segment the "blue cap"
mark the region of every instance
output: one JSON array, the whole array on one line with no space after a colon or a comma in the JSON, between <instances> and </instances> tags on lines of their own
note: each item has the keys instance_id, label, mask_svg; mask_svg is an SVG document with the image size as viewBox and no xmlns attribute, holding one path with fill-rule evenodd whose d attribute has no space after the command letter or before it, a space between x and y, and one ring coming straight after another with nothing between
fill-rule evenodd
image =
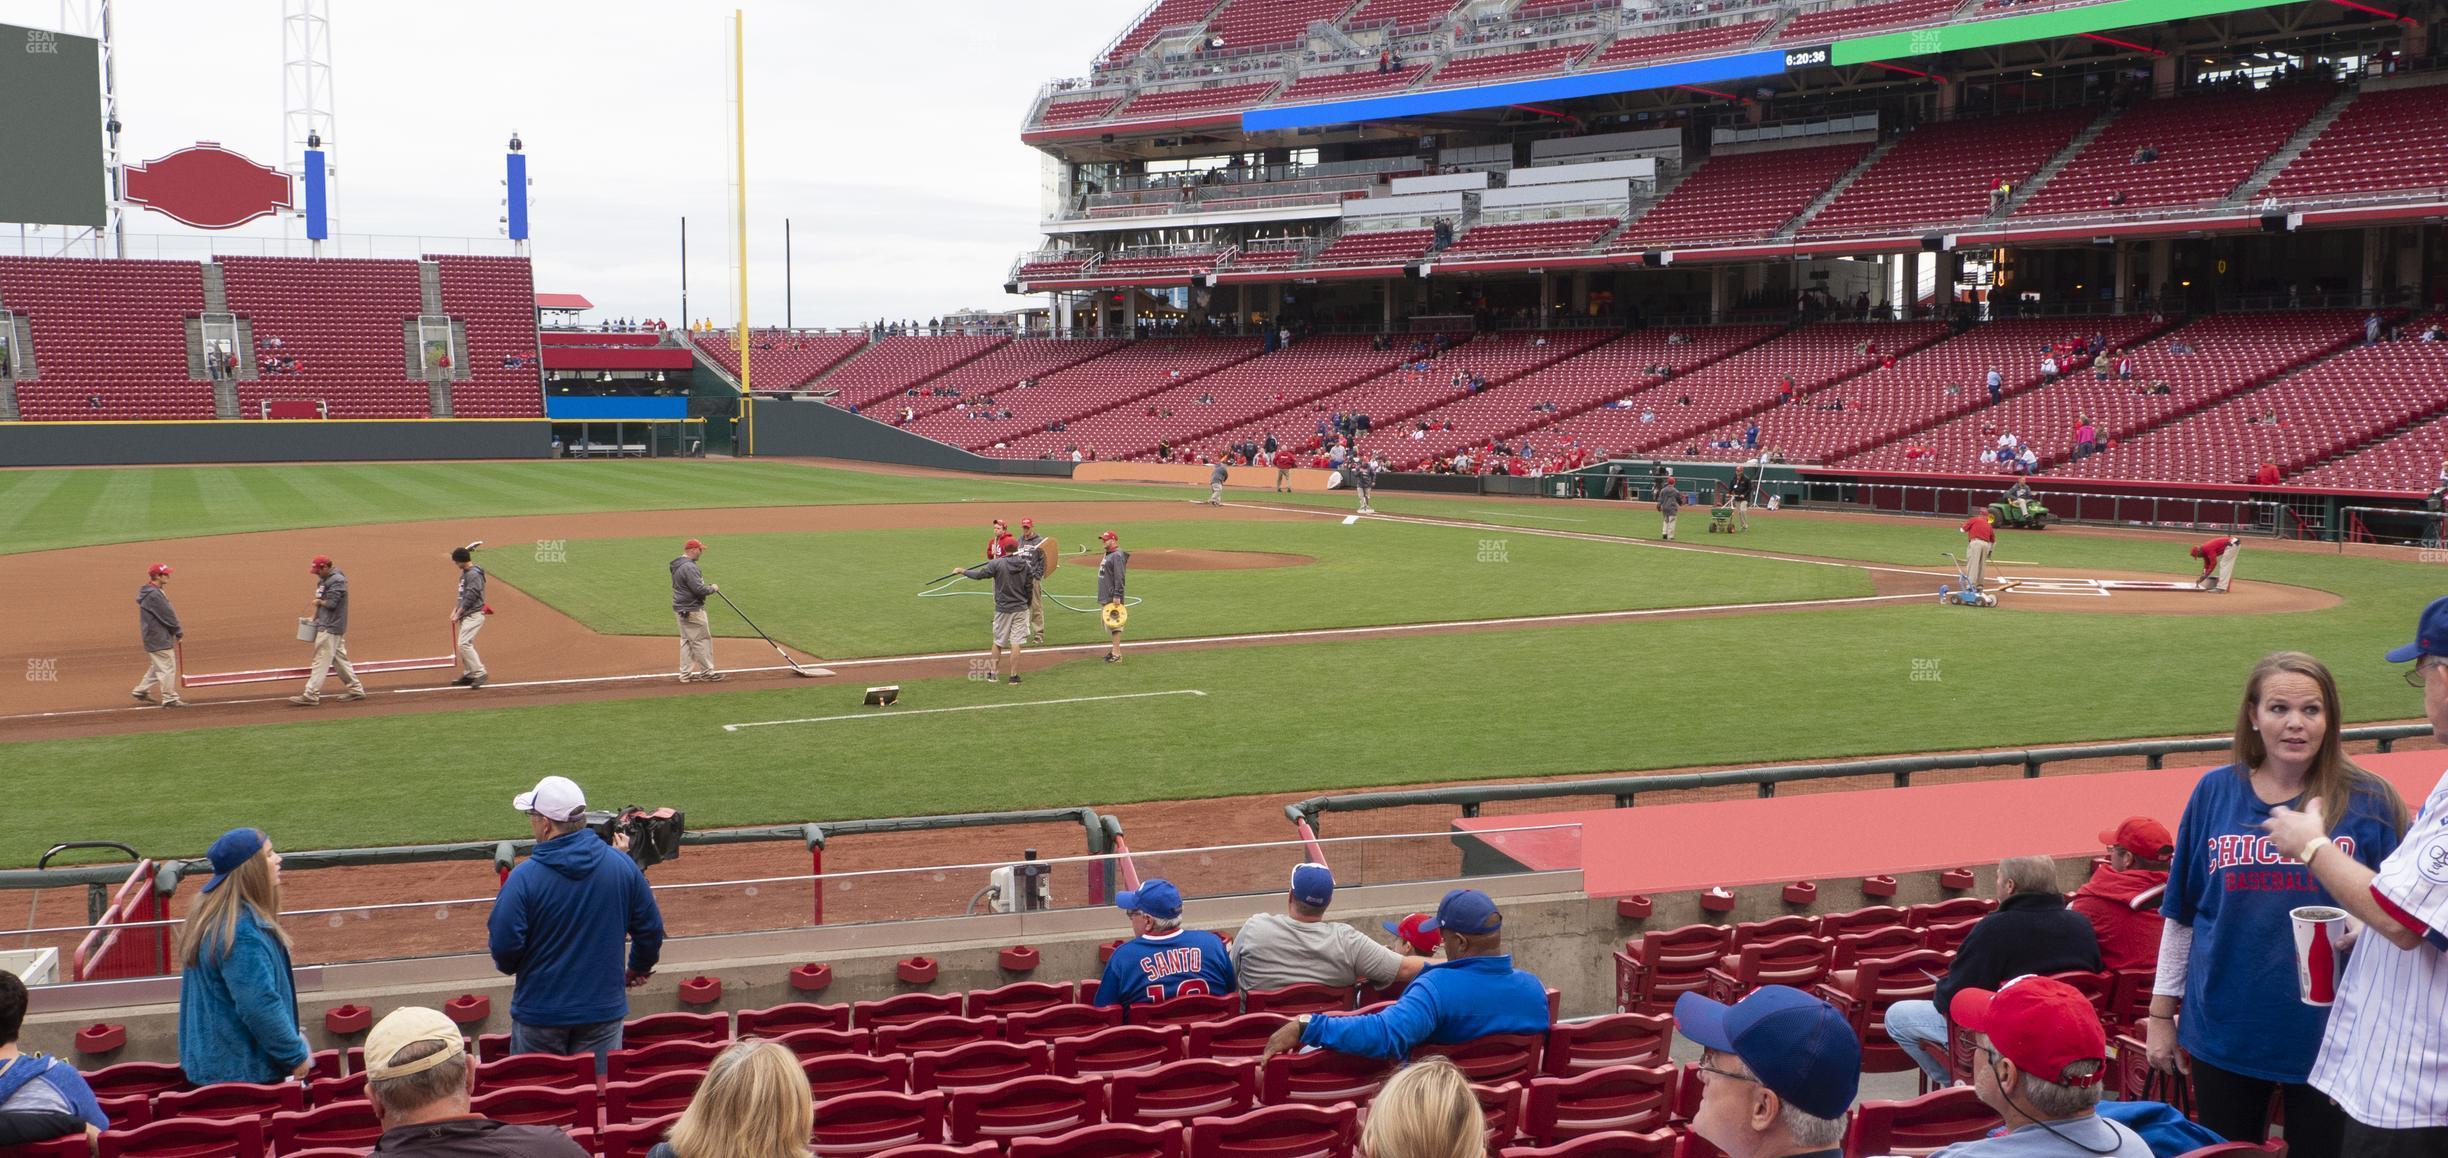
<instances>
[{"instance_id":1,"label":"blue cap","mask_svg":"<svg viewBox=\"0 0 2448 1158\"><path fill-rule=\"evenodd\" d=\"M1857 1095L1861 1068L1861 1046L1845 1016L1828 1003L1792 987L1767 984L1730 1007L1690 991L1676 1000L1674 1015L1680 1032L1704 1047L1739 1058L1763 1086L1815 1118L1834 1119L1843 1117Z\"/></svg>"},{"instance_id":2,"label":"blue cap","mask_svg":"<svg viewBox=\"0 0 2448 1158\"><path fill-rule=\"evenodd\" d=\"M1116 906L1124 911L1140 912L1159 919L1170 920L1180 918L1183 907L1180 891L1169 881L1161 878L1145 880L1139 889L1119 892L1116 897Z\"/></svg>"},{"instance_id":3,"label":"blue cap","mask_svg":"<svg viewBox=\"0 0 2448 1158\"><path fill-rule=\"evenodd\" d=\"M1330 904L1335 888L1335 882L1330 868L1323 864L1306 862L1296 866L1291 875L1289 892L1293 900L1305 906L1323 908Z\"/></svg>"},{"instance_id":4,"label":"blue cap","mask_svg":"<svg viewBox=\"0 0 2448 1158\"><path fill-rule=\"evenodd\" d=\"M231 874L262 850L265 838L259 831L251 828L238 828L230 831L217 838L207 851L207 858L215 873L203 887L202 891L208 893L214 890Z\"/></svg>"},{"instance_id":5,"label":"blue cap","mask_svg":"<svg viewBox=\"0 0 2448 1158\"><path fill-rule=\"evenodd\" d=\"M2427 656L2448 657L2448 597L2441 597L2429 603L2419 617L2415 641L2394 649L2386 654L2387 662L2398 663L2412 661Z\"/></svg>"},{"instance_id":6,"label":"blue cap","mask_svg":"<svg viewBox=\"0 0 2448 1158\"><path fill-rule=\"evenodd\" d=\"M1460 935L1484 935L1498 932L1502 926L1502 917L1494 902L1485 893L1472 889L1457 889L1447 893L1440 902L1434 916L1418 926L1422 932L1450 931Z\"/></svg>"}]
</instances>

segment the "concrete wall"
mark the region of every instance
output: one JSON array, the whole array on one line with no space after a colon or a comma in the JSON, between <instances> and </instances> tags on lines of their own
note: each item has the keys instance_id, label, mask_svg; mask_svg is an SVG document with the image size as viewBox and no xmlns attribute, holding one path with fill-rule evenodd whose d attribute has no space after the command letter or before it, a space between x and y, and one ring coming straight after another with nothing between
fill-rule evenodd
<instances>
[{"instance_id":1,"label":"concrete wall","mask_svg":"<svg viewBox=\"0 0 2448 1158\"><path fill-rule=\"evenodd\" d=\"M1069 478L1074 464L1067 462L1019 461L982 457L823 402L776 397L750 399L739 439L742 453L764 456L825 457L984 473Z\"/></svg>"},{"instance_id":2,"label":"concrete wall","mask_svg":"<svg viewBox=\"0 0 2448 1158\"><path fill-rule=\"evenodd\" d=\"M550 456L550 423L540 418L380 420L157 422L60 422L0 423L0 466L487 459L541 459Z\"/></svg>"}]
</instances>

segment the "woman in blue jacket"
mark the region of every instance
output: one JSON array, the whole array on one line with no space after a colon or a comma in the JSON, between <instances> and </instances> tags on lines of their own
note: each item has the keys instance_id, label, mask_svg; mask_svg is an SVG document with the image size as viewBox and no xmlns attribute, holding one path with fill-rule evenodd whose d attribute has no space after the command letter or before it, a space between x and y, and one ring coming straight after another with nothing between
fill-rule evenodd
<instances>
[{"instance_id":1,"label":"woman in blue jacket","mask_svg":"<svg viewBox=\"0 0 2448 1158\"><path fill-rule=\"evenodd\" d=\"M2181 817L2162 908L2165 921L2146 1034L2150 1063L2165 1072L2190 1071L2199 1122L2231 1141L2261 1143L2267 1135L2272 1090L2282 1101L2290 1151L2310 1155L2337 1153L2344 1120L2337 1105L2307 1083L2329 1010L2302 1002L2295 967L2291 909L2336 903L2302 864L2279 851L2263 828L2274 808L2321 800L2338 850L2366 865L2376 865L2395 849L2407 825L2406 807L2390 783L2354 765L2341 750L2339 696L2329 670L2308 654L2278 651L2261 659L2249 678L2234 734L2235 762L2211 771L2198 782Z\"/></svg>"},{"instance_id":2,"label":"woman in blue jacket","mask_svg":"<svg viewBox=\"0 0 2448 1158\"><path fill-rule=\"evenodd\" d=\"M291 971L288 938L280 927L280 858L260 829L244 828L225 833L206 854L215 872L192 907L179 934L178 955L183 967L179 1032L180 1062L189 1080L197 1084L231 1081L269 1083L308 1074L310 1051L300 1031Z\"/></svg>"}]
</instances>

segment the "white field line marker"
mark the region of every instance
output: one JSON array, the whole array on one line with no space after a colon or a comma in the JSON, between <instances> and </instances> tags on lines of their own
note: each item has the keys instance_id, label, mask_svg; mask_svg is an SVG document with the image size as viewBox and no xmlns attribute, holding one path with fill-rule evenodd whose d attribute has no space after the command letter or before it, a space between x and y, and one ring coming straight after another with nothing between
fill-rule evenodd
<instances>
[{"instance_id":1,"label":"white field line marker","mask_svg":"<svg viewBox=\"0 0 2448 1158\"><path fill-rule=\"evenodd\" d=\"M960 712L1122 700L1186 695L1204 698L1208 693L1193 689L1174 690L1001 703L994 703L903 711L885 711L816 717L723 724L722 731L734 733L748 728L859 720L874 720L900 718L924 714Z\"/></svg>"}]
</instances>

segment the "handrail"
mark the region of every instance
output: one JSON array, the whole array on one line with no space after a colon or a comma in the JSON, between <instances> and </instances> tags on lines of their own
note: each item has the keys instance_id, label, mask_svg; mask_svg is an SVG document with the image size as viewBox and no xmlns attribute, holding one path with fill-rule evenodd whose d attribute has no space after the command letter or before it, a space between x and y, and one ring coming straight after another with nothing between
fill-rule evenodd
<instances>
[{"instance_id":1,"label":"handrail","mask_svg":"<svg viewBox=\"0 0 2448 1158\"><path fill-rule=\"evenodd\" d=\"M2232 744L2230 736L2209 737L1882 758L1811 765L1781 765L1659 776L1630 776L1585 780L1441 787L1312 797L1283 807L1287 819L1317 827L1327 811L1349 812L1428 805L1458 806L1464 818L1475 818L1486 803L1582 796L1611 796L1618 808L1633 807L1640 793L1753 785L1761 798L1773 798L1777 784L1870 775L1892 775L1894 788L1910 787L1914 773L2021 765L2025 779L2038 778L2046 763L2143 756L2151 769L2163 768L2166 754L2227 750ZM2381 752L2391 751L2396 740L2432 735L2432 728L2426 723L2374 725L2343 730L2342 739L2377 741Z\"/></svg>"}]
</instances>

